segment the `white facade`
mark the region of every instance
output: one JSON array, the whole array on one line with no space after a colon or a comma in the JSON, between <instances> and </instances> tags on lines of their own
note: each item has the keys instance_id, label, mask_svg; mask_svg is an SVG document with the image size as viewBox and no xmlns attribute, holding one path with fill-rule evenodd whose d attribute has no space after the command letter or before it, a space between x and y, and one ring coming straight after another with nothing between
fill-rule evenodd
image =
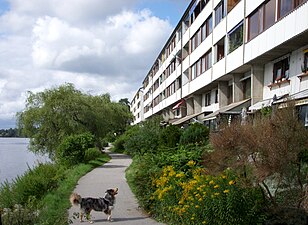
<instances>
[{"instance_id":1,"label":"white facade","mask_svg":"<svg viewBox=\"0 0 308 225\"><path fill-rule=\"evenodd\" d=\"M143 107L137 112L143 115L135 119L134 123L138 123L143 120L157 114L163 115L165 120L175 124L180 124L193 119L204 121L212 118L213 113L227 109L231 112L240 111L240 107L249 107L270 98L288 95L292 96L308 89L307 63L308 51L308 5L307 0L291 0L287 1L277 0L192 0L180 21L160 53L143 82L143 96L141 100ZM234 106L231 110L228 106Z\"/></svg>"},{"instance_id":2,"label":"white facade","mask_svg":"<svg viewBox=\"0 0 308 225\"><path fill-rule=\"evenodd\" d=\"M133 120L132 125L139 123L144 120L143 103L144 103L143 98L143 88L140 88L135 95L132 101L131 102L130 109L133 115Z\"/></svg>"}]
</instances>

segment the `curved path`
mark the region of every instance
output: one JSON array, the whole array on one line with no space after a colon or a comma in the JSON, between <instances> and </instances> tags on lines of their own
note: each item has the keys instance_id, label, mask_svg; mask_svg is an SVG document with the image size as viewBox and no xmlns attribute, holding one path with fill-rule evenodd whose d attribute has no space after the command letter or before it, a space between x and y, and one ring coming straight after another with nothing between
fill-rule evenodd
<instances>
[{"instance_id":1,"label":"curved path","mask_svg":"<svg viewBox=\"0 0 308 225\"><path fill-rule=\"evenodd\" d=\"M118 187L119 189L114 210L112 212L112 216L113 220L112 224L123 225L164 225L148 217L139 207L136 199L130 189L126 181L125 175L125 171L132 161L131 158L125 155L116 153L107 153L113 158L107 163L91 171L80 179L74 191L84 197L102 197L106 189ZM92 211L91 213L94 224L110 224L106 221L107 217L103 212L98 212ZM78 218L73 219L73 213L79 212L79 206L74 206L69 209L69 217L73 222L73 224L89 224L87 221L80 223Z\"/></svg>"}]
</instances>

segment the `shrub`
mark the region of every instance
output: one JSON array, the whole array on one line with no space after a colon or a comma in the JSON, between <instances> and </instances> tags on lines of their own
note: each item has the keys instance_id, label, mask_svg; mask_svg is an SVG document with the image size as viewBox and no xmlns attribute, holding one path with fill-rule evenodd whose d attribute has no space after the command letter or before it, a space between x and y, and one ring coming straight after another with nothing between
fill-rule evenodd
<instances>
[{"instance_id":1,"label":"shrub","mask_svg":"<svg viewBox=\"0 0 308 225\"><path fill-rule=\"evenodd\" d=\"M85 152L84 161L86 162L90 162L88 161L94 160L102 156L102 152L97 148L90 148L86 150Z\"/></svg>"},{"instance_id":2,"label":"shrub","mask_svg":"<svg viewBox=\"0 0 308 225\"><path fill-rule=\"evenodd\" d=\"M179 143L181 135L181 129L176 126L172 125L170 125L165 128L162 129L159 135L159 143L161 147L167 147L171 148L176 147Z\"/></svg>"},{"instance_id":3,"label":"shrub","mask_svg":"<svg viewBox=\"0 0 308 225\"><path fill-rule=\"evenodd\" d=\"M131 134L126 134L128 137L125 142L124 145L125 149L129 154L133 156L136 155L140 155L151 152L156 152L158 148L159 144L159 136L161 129L160 124L161 118L159 117L155 117L145 122L138 126L137 125L134 131L128 131L133 133Z\"/></svg>"},{"instance_id":4,"label":"shrub","mask_svg":"<svg viewBox=\"0 0 308 225\"><path fill-rule=\"evenodd\" d=\"M93 148L94 146L94 137L92 134L88 133L82 133L84 134L73 135L69 136L63 140L57 149L56 153L56 157L60 164L62 164L68 166L72 166L84 161L85 151L89 148Z\"/></svg>"},{"instance_id":5,"label":"shrub","mask_svg":"<svg viewBox=\"0 0 308 225\"><path fill-rule=\"evenodd\" d=\"M175 170L173 166L165 166L159 177L153 179L152 185L154 186L155 190L151 197L153 206L151 212L160 218L166 219L173 224L211 224L232 225L261 224L265 218L262 213L262 192L258 189L246 189L236 181L236 177L229 171L217 176L206 175L204 169L197 167L195 161L188 161L187 166L191 168L185 172L179 170Z\"/></svg>"},{"instance_id":6,"label":"shrub","mask_svg":"<svg viewBox=\"0 0 308 225\"><path fill-rule=\"evenodd\" d=\"M182 145L193 144L197 144L201 145L205 143L208 139L209 133L209 128L199 123L193 123L195 124L191 124L188 128L187 127L184 131L181 136L180 140L180 144Z\"/></svg>"},{"instance_id":7,"label":"shrub","mask_svg":"<svg viewBox=\"0 0 308 225\"><path fill-rule=\"evenodd\" d=\"M28 207L25 207L21 205L17 204L15 204L13 208L6 208L2 210L0 219L2 219L0 222L3 221L0 224L7 225L29 225L36 224L37 220L37 216L38 214L37 210L34 210Z\"/></svg>"}]
</instances>

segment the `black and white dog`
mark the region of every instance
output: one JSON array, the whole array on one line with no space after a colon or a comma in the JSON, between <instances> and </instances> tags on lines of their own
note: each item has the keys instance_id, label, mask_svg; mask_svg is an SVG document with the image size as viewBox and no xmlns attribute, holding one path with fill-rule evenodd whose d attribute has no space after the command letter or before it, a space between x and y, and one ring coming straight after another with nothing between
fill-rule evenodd
<instances>
[{"instance_id":1,"label":"black and white dog","mask_svg":"<svg viewBox=\"0 0 308 225\"><path fill-rule=\"evenodd\" d=\"M115 197L118 193L118 188L114 188L116 189L110 189L106 190L104 197L100 198L96 198L88 197L82 198L79 194L75 193L73 193L70 197L70 201L72 205L80 205L80 220L82 223L83 219L83 215L85 214L86 219L91 223L93 223L90 218L90 214L92 210L97 211L103 211L108 216L107 219L108 221L112 221L111 216L111 212L114 207L115 201Z\"/></svg>"}]
</instances>

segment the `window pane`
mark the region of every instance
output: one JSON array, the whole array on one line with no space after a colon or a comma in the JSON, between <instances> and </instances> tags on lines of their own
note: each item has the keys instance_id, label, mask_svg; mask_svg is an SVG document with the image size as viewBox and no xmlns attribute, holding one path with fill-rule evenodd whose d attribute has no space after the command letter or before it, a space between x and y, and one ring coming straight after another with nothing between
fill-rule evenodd
<instances>
[{"instance_id":1,"label":"window pane","mask_svg":"<svg viewBox=\"0 0 308 225\"><path fill-rule=\"evenodd\" d=\"M274 64L273 75L273 81L275 84L275 81L281 81L283 77L284 78L288 79L289 77L289 58L286 58Z\"/></svg>"},{"instance_id":2,"label":"window pane","mask_svg":"<svg viewBox=\"0 0 308 225\"><path fill-rule=\"evenodd\" d=\"M229 53L230 53L236 49L243 44L243 24L242 24L237 28L230 34L229 35Z\"/></svg>"},{"instance_id":3,"label":"window pane","mask_svg":"<svg viewBox=\"0 0 308 225\"><path fill-rule=\"evenodd\" d=\"M291 0L280 0L279 9L279 16L280 18L284 16L289 12L291 11L293 7L292 8L293 1Z\"/></svg>"},{"instance_id":4,"label":"window pane","mask_svg":"<svg viewBox=\"0 0 308 225\"><path fill-rule=\"evenodd\" d=\"M258 35L258 29L259 15L259 11L257 11L247 19L249 19L249 29L248 33L249 32L248 36L249 40L250 40Z\"/></svg>"},{"instance_id":5,"label":"window pane","mask_svg":"<svg viewBox=\"0 0 308 225\"><path fill-rule=\"evenodd\" d=\"M271 0L266 4L265 4L264 21L264 29L267 29L268 28L275 23L275 0Z\"/></svg>"},{"instance_id":6,"label":"window pane","mask_svg":"<svg viewBox=\"0 0 308 225\"><path fill-rule=\"evenodd\" d=\"M220 22L224 16L223 5L223 1L219 3L215 10L215 26L220 23Z\"/></svg>"},{"instance_id":7,"label":"window pane","mask_svg":"<svg viewBox=\"0 0 308 225\"><path fill-rule=\"evenodd\" d=\"M209 35L212 31L213 27L212 16L210 16L207 21L208 31L207 35Z\"/></svg>"},{"instance_id":8,"label":"window pane","mask_svg":"<svg viewBox=\"0 0 308 225\"><path fill-rule=\"evenodd\" d=\"M201 27L201 31L202 41L204 41L207 36L206 31L206 24L205 24Z\"/></svg>"},{"instance_id":9,"label":"window pane","mask_svg":"<svg viewBox=\"0 0 308 225\"><path fill-rule=\"evenodd\" d=\"M236 4L237 6L237 3L241 0L228 0L227 5L227 11L229 12L233 9Z\"/></svg>"}]
</instances>

